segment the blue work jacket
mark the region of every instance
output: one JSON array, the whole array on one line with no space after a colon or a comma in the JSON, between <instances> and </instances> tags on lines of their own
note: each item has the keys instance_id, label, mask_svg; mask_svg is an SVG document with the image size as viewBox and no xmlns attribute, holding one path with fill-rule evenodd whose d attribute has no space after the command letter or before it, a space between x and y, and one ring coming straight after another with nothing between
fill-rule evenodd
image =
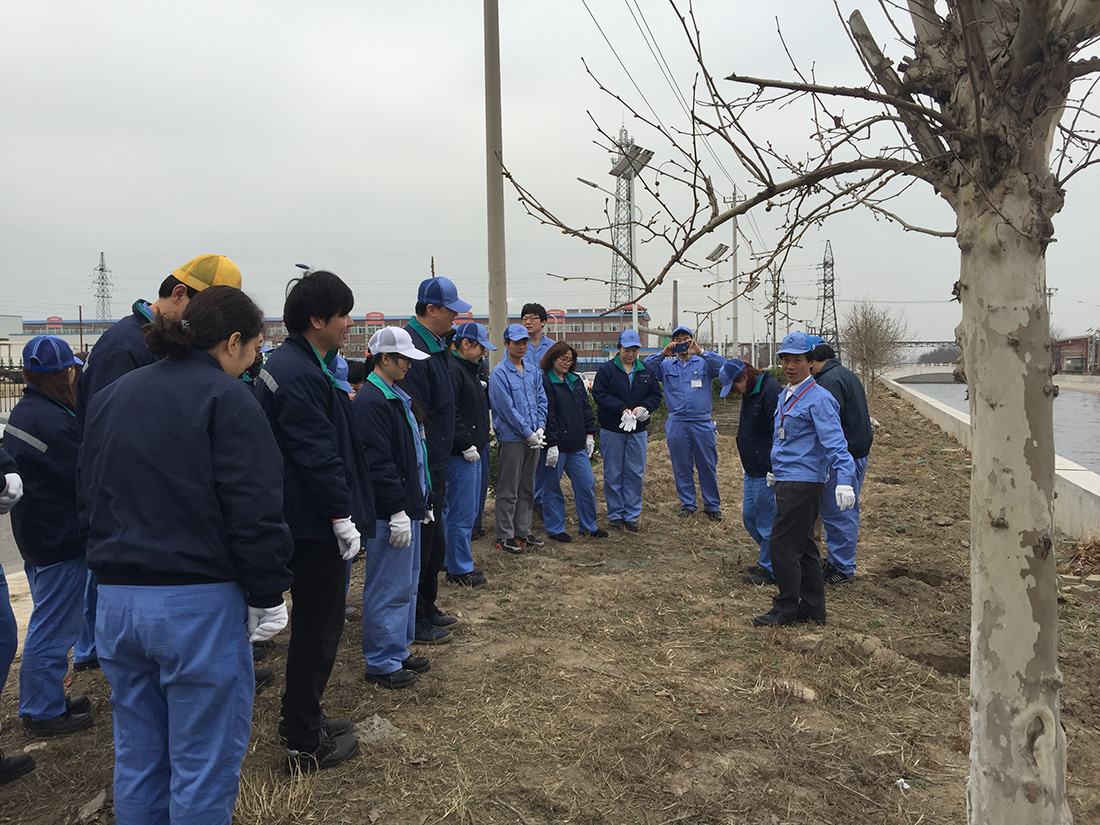
<instances>
[{"instance_id":1,"label":"blue work jacket","mask_svg":"<svg viewBox=\"0 0 1100 825\"><path fill-rule=\"evenodd\" d=\"M338 386L317 352L303 335L294 333L270 354L255 384L257 397L269 421L284 459L283 506L286 520L295 539L334 540L332 521L350 516L365 540L372 537L375 515L369 467L355 423L348 394Z\"/></svg>"},{"instance_id":2,"label":"blue work jacket","mask_svg":"<svg viewBox=\"0 0 1100 825\"><path fill-rule=\"evenodd\" d=\"M706 421L711 419L712 403L712 380L718 376L721 368L726 362L717 352L705 352L700 356L694 355L685 360L676 356L667 358L660 352L652 354L645 359L646 366L655 371L663 387L666 408L672 421Z\"/></svg>"},{"instance_id":3,"label":"blue work jacket","mask_svg":"<svg viewBox=\"0 0 1100 825\"><path fill-rule=\"evenodd\" d=\"M596 424L584 379L573 372L566 373L564 378L559 378L552 369L543 374L543 387L548 401L545 433L547 446L557 446L561 452L574 452L586 449L586 437L596 433Z\"/></svg>"},{"instance_id":4,"label":"blue work jacket","mask_svg":"<svg viewBox=\"0 0 1100 825\"><path fill-rule=\"evenodd\" d=\"M84 546L79 537L76 490L76 468L80 442L74 413L34 385L27 385L20 400L12 410L4 432L6 448L15 462L23 484L23 497L11 512L12 531L21 555L26 562L39 567L84 557Z\"/></svg>"},{"instance_id":5,"label":"blue work jacket","mask_svg":"<svg viewBox=\"0 0 1100 825\"><path fill-rule=\"evenodd\" d=\"M493 426L499 440L503 442L521 442L538 429L546 427L547 401L542 381L542 372L526 367L522 373L506 356L493 370L490 377L489 390Z\"/></svg>"},{"instance_id":6,"label":"blue work jacket","mask_svg":"<svg viewBox=\"0 0 1100 825\"><path fill-rule=\"evenodd\" d=\"M405 328L417 348L430 356L427 360L413 361L406 375L401 381L401 387L426 411L425 427L429 466L431 470L443 476L449 463L455 434L455 401L447 360L450 356L442 341L427 329L414 316Z\"/></svg>"},{"instance_id":7,"label":"blue work jacket","mask_svg":"<svg viewBox=\"0 0 1100 825\"><path fill-rule=\"evenodd\" d=\"M141 329L154 320L154 314L149 304L141 299L132 304L132 314L118 321L104 332L93 347L76 384L77 405L76 410L78 428L82 431L86 410L93 396L123 375L141 367L151 365L159 359L149 351Z\"/></svg>"},{"instance_id":8,"label":"blue work jacket","mask_svg":"<svg viewBox=\"0 0 1100 825\"><path fill-rule=\"evenodd\" d=\"M768 372L762 372L752 390L741 398L741 406L736 440L743 469L747 477L762 478L772 471L771 456L774 433L774 418L776 405L783 388Z\"/></svg>"},{"instance_id":9,"label":"blue work jacket","mask_svg":"<svg viewBox=\"0 0 1100 825\"><path fill-rule=\"evenodd\" d=\"M848 446L849 451L854 458L862 458L868 456L873 440L873 435L864 387L857 376L834 359L830 359L820 369L815 377L818 384L828 390L834 397L840 406L840 416L841 424Z\"/></svg>"},{"instance_id":10,"label":"blue work jacket","mask_svg":"<svg viewBox=\"0 0 1100 825\"><path fill-rule=\"evenodd\" d=\"M224 372L216 359L195 349L186 357L165 359L119 378L91 400L78 467L77 487L89 566L102 584L158 586L237 581L252 606L267 607L279 604L293 579L287 565L294 547L282 510L282 459L266 418L249 386Z\"/></svg>"},{"instance_id":11,"label":"blue work jacket","mask_svg":"<svg viewBox=\"0 0 1100 825\"><path fill-rule=\"evenodd\" d=\"M427 480L424 470L425 445L419 434L414 438L405 401L409 396L398 388L379 386L372 378L373 372L357 393L352 405L357 425L371 470L370 481L372 486L377 518L387 520L402 510L414 521L423 519L429 498Z\"/></svg>"},{"instance_id":12,"label":"blue work jacket","mask_svg":"<svg viewBox=\"0 0 1100 825\"><path fill-rule=\"evenodd\" d=\"M532 368L537 371L542 371L541 362L544 356L554 344L555 340L550 338L544 333L541 337L537 345L533 345L529 342L527 350L524 356L523 360L528 368Z\"/></svg>"},{"instance_id":13,"label":"blue work jacket","mask_svg":"<svg viewBox=\"0 0 1100 825\"><path fill-rule=\"evenodd\" d=\"M773 418L774 432L771 454L772 473L777 481L803 481L825 483L831 469L836 471L838 485L854 485L855 467L841 429L838 404L831 394L810 378L791 399L785 400L786 389L780 391Z\"/></svg>"},{"instance_id":14,"label":"blue work jacket","mask_svg":"<svg viewBox=\"0 0 1100 825\"><path fill-rule=\"evenodd\" d=\"M644 406L651 414L659 407L662 399L662 391L655 371L649 368L640 360L635 360L631 374L626 373L618 354L598 367L592 389L592 395L597 405L597 418L601 428L629 435L634 433L628 433L621 428L621 415L626 410ZM648 427L649 419L637 422L637 428L632 432L642 432Z\"/></svg>"}]
</instances>

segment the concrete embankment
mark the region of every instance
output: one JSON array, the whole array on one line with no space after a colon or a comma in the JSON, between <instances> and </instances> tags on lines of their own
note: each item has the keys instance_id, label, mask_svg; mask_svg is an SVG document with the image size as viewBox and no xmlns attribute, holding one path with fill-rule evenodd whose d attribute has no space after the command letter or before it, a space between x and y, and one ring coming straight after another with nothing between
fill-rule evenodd
<instances>
[{"instance_id":1,"label":"concrete embankment","mask_svg":"<svg viewBox=\"0 0 1100 825\"><path fill-rule=\"evenodd\" d=\"M1067 539L1086 542L1100 540L1100 476L1073 462L1056 455L1055 504L1055 526ZM881 379L883 383L907 401L922 415L926 417L968 449L972 446L969 416L916 391L911 387L889 379ZM1074 376L1058 376L1056 382L1076 391L1088 387L1087 391L1100 392L1100 382L1085 376L1081 386L1065 380L1080 377Z\"/></svg>"}]
</instances>

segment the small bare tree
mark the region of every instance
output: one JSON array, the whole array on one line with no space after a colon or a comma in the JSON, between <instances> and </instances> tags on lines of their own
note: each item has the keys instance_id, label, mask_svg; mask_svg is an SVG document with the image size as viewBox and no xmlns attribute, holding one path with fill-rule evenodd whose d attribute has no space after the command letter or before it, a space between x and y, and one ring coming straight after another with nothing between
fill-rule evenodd
<instances>
[{"instance_id":1,"label":"small bare tree","mask_svg":"<svg viewBox=\"0 0 1100 825\"><path fill-rule=\"evenodd\" d=\"M900 342L907 338L907 325L902 315L868 301L860 301L849 308L844 314L842 324L843 354L861 375L868 393L874 393L877 378L883 369L898 362L903 352Z\"/></svg>"}]
</instances>

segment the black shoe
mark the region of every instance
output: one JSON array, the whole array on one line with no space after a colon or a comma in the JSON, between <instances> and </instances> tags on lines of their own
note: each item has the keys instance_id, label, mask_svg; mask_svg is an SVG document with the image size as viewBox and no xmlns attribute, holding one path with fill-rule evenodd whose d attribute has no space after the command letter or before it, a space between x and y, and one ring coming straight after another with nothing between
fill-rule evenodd
<instances>
[{"instance_id":1,"label":"black shoe","mask_svg":"<svg viewBox=\"0 0 1100 825\"><path fill-rule=\"evenodd\" d=\"M402 668L415 674L421 674L426 673L431 670L430 660L426 657L409 656L403 660L401 664Z\"/></svg>"},{"instance_id":2,"label":"black shoe","mask_svg":"<svg viewBox=\"0 0 1100 825\"><path fill-rule=\"evenodd\" d=\"M485 530L482 528L473 528L471 536L471 540L478 540L482 539L485 535Z\"/></svg>"},{"instance_id":3,"label":"black shoe","mask_svg":"<svg viewBox=\"0 0 1100 825\"><path fill-rule=\"evenodd\" d=\"M355 736L348 734L337 736L322 735L320 741L312 750L286 749L287 770L292 773L296 771L308 773L337 766L349 760L359 752L359 742Z\"/></svg>"},{"instance_id":4,"label":"black shoe","mask_svg":"<svg viewBox=\"0 0 1100 825\"><path fill-rule=\"evenodd\" d=\"M443 613L438 607L433 604L426 608L425 613L427 619L430 624L437 628L449 628L458 625L461 621L457 618Z\"/></svg>"},{"instance_id":5,"label":"black shoe","mask_svg":"<svg viewBox=\"0 0 1100 825\"><path fill-rule=\"evenodd\" d=\"M533 535L529 535L523 538L516 537L516 540L524 545L524 546L529 548L534 547L540 547L544 546L545 542Z\"/></svg>"},{"instance_id":6,"label":"black shoe","mask_svg":"<svg viewBox=\"0 0 1100 825\"><path fill-rule=\"evenodd\" d=\"M524 545L514 539L510 539L497 540L496 545L497 549L508 553L517 555L526 553Z\"/></svg>"},{"instance_id":7,"label":"black shoe","mask_svg":"<svg viewBox=\"0 0 1100 825\"><path fill-rule=\"evenodd\" d=\"M609 528L612 530L624 530L624 521L620 519L613 519L609 521Z\"/></svg>"},{"instance_id":8,"label":"black shoe","mask_svg":"<svg viewBox=\"0 0 1100 825\"><path fill-rule=\"evenodd\" d=\"M73 663L73 672L82 672L101 668L98 658L95 657L88 660Z\"/></svg>"},{"instance_id":9,"label":"black shoe","mask_svg":"<svg viewBox=\"0 0 1100 825\"><path fill-rule=\"evenodd\" d=\"M351 719L345 718L330 719L322 713L321 720L322 737L332 737L345 735L352 729L353 723ZM277 729L277 733L281 742L286 745L288 741L286 723L282 716L280 716Z\"/></svg>"},{"instance_id":10,"label":"black shoe","mask_svg":"<svg viewBox=\"0 0 1100 825\"><path fill-rule=\"evenodd\" d=\"M822 569L823 580L826 584L833 585L838 585L852 582L854 575L848 575L836 568L829 562L825 562Z\"/></svg>"},{"instance_id":11,"label":"black shoe","mask_svg":"<svg viewBox=\"0 0 1100 825\"><path fill-rule=\"evenodd\" d=\"M694 509L682 506L678 514L680 518L687 518L692 517L695 513Z\"/></svg>"},{"instance_id":12,"label":"black shoe","mask_svg":"<svg viewBox=\"0 0 1100 825\"><path fill-rule=\"evenodd\" d=\"M35 768L35 762L31 756L24 753L6 757L0 750L0 784L11 781L28 773Z\"/></svg>"},{"instance_id":13,"label":"black shoe","mask_svg":"<svg viewBox=\"0 0 1100 825\"><path fill-rule=\"evenodd\" d=\"M568 543L572 541L572 537L568 533L562 532L558 533L548 534L548 538L558 542L564 543Z\"/></svg>"},{"instance_id":14,"label":"black shoe","mask_svg":"<svg viewBox=\"0 0 1100 825\"><path fill-rule=\"evenodd\" d=\"M377 674L365 673L365 679L368 683L372 683L384 688L392 690L406 689L415 686L418 680L417 674L413 671L402 668L396 671L385 674Z\"/></svg>"},{"instance_id":15,"label":"black shoe","mask_svg":"<svg viewBox=\"0 0 1100 825\"><path fill-rule=\"evenodd\" d=\"M741 578L743 583L755 585L775 585L776 582L773 574L763 567L757 566L749 569Z\"/></svg>"},{"instance_id":16,"label":"black shoe","mask_svg":"<svg viewBox=\"0 0 1100 825\"><path fill-rule=\"evenodd\" d=\"M772 610L765 614L756 617L752 620L751 624L756 627L784 626L796 624L797 619L793 618L784 617Z\"/></svg>"},{"instance_id":17,"label":"black shoe","mask_svg":"<svg viewBox=\"0 0 1100 825\"><path fill-rule=\"evenodd\" d=\"M711 521L720 523L720 522L724 521L724 517L721 511L705 511L705 516Z\"/></svg>"},{"instance_id":18,"label":"black shoe","mask_svg":"<svg viewBox=\"0 0 1100 825\"><path fill-rule=\"evenodd\" d=\"M637 533L639 529L636 521L624 521L624 528L628 531L632 532Z\"/></svg>"},{"instance_id":19,"label":"black shoe","mask_svg":"<svg viewBox=\"0 0 1100 825\"><path fill-rule=\"evenodd\" d=\"M254 668L255 682L255 693L259 694L263 688L272 683L275 679L275 674L273 670L269 668Z\"/></svg>"},{"instance_id":20,"label":"black shoe","mask_svg":"<svg viewBox=\"0 0 1100 825\"><path fill-rule=\"evenodd\" d=\"M433 645L449 643L452 639L452 631L433 625L427 618L417 618L415 632L414 643L418 644Z\"/></svg>"},{"instance_id":21,"label":"black shoe","mask_svg":"<svg viewBox=\"0 0 1100 825\"><path fill-rule=\"evenodd\" d=\"M47 737L70 734L90 728L93 724L93 719L90 713L71 713L67 711L53 718L36 722L28 717L22 717L23 727L34 736Z\"/></svg>"},{"instance_id":22,"label":"black shoe","mask_svg":"<svg viewBox=\"0 0 1100 825\"><path fill-rule=\"evenodd\" d=\"M458 574L446 573L446 582L453 584L471 587L479 587L487 584L487 578L479 571L475 570L468 573Z\"/></svg>"},{"instance_id":23,"label":"black shoe","mask_svg":"<svg viewBox=\"0 0 1100 825\"><path fill-rule=\"evenodd\" d=\"M823 626L826 625L826 619L824 615L815 618L811 613L809 608L805 601L800 601L798 608L796 619L796 623L801 624L811 624Z\"/></svg>"},{"instance_id":24,"label":"black shoe","mask_svg":"<svg viewBox=\"0 0 1100 825\"><path fill-rule=\"evenodd\" d=\"M600 538L604 538L609 536L609 533L601 528L598 528L592 531L579 531L578 535L583 537Z\"/></svg>"},{"instance_id":25,"label":"black shoe","mask_svg":"<svg viewBox=\"0 0 1100 825\"><path fill-rule=\"evenodd\" d=\"M78 694L71 697L66 697L66 709L69 713L82 714L90 713L91 709L91 702L87 696Z\"/></svg>"}]
</instances>

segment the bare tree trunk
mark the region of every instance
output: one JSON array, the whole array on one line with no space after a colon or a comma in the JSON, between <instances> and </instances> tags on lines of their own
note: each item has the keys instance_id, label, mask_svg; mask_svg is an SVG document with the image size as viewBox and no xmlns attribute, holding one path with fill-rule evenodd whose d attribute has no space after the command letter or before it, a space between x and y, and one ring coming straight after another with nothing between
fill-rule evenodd
<instances>
[{"instance_id":1,"label":"bare tree trunk","mask_svg":"<svg viewBox=\"0 0 1100 825\"><path fill-rule=\"evenodd\" d=\"M969 822L973 825L1062 825L1071 821L1065 790L1065 739L1060 720L1059 697L1062 679L1058 664L1056 572L1052 542L1054 469L1049 323L1045 303L1045 258L1039 241L1010 228L1034 226L1036 201L1024 174L1006 179L995 209L974 193L960 189L958 204L963 319L959 329L969 385L973 444L971 491L971 770L967 794Z\"/></svg>"}]
</instances>

